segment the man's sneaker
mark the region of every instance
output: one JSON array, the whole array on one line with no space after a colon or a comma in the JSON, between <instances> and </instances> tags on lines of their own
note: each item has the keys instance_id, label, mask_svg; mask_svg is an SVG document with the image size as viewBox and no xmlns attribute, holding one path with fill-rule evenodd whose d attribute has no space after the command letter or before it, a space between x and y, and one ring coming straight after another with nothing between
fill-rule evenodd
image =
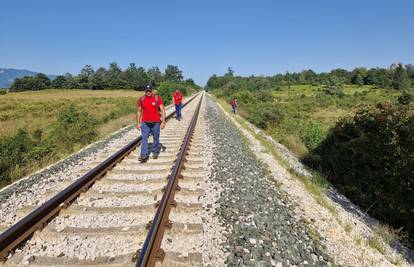
<instances>
[{"instance_id":1,"label":"man's sneaker","mask_svg":"<svg viewBox=\"0 0 414 267\"><path fill-rule=\"evenodd\" d=\"M158 153L153 153L153 159L157 159L159 155Z\"/></svg>"},{"instance_id":2,"label":"man's sneaker","mask_svg":"<svg viewBox=\"0 0 414 267\"><path fill-rule=\"evenodd\" d=\"M148 161L149 157L148 156L144 157L142 157L140 156L138 160L142 163L146 163L144 162Z\"/></svg>"}]
</instances>

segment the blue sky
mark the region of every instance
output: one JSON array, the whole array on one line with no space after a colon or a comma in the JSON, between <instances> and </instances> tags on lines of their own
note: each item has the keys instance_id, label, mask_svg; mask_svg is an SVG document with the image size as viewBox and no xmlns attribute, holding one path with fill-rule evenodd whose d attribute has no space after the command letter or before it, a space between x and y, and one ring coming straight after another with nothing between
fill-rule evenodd
<instances>
[{"instance_id":1,"label":"blue sky","mask_svg":"<svg viewBox=\"0 0 414 267\"><path fill-rule=\"evenodd\" d=\"M238 75L266 75L288 71L299 71L310 68L319 71L327 71L337 67L351 69L357 66L376 67L387 67L393 62L414 63L414 1L410 0L365 0L311 0L274 1L214 0L205 1L189 0L150 1L126 0L70 0L66 1L46 0L0 0L0 67L23 68L50 74L78 73L85 64L90 64L94 67L107 66L109 62L116 61L124 68L131 62L143 67L160 66L161 70L168 64L178 65L187 78L191 77L203 85L212 73L223 74L230 65Z\"/></svg>"}]
</instances>

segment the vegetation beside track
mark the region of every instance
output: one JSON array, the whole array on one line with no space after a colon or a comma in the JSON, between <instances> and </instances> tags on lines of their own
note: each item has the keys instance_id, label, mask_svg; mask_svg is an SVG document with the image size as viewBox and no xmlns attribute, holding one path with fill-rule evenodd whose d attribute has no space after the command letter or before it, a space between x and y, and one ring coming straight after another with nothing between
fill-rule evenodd
<instances>
[{"instance_id":1,"label":"vegetation beside track","mask_svg":"<svg viewBox=\"0 0 414 267\"><path fill-rule=\"evenodd\" d=\"M123 127L135 123L136 106L138 97L143 93L132 90L66 90L47 89L39 91L12 92L0 97L0 188L7 185L20 178L61 159L100 138ZM192 94L198 89L184 86L178 82L163 82L159 88L159 93L165 99L167 104L171 102L171 92L177 88L187 94Z\"/></svg>"},{"instance_id":2,"label":"vegetation beside track","mask_svg":"<svg viewBox=\"0 0 414 267\"><path fill-rule=\"evenodd\" d=\"M288 147L305 163L323 176L356 204L384 223L392 225L399 233L406 232L410 236L405 240L412 245L414 240L414 190L412 186L414 182L414 110L412 100L414 80L404 80L403 84L407 90L399 90L398 87L380 88L379 85L343 83L335 81L334 71L327 76L319 75L311 82L291 80L291 75L278 75L270 77L237 77L230 71L223 76L212 76L206 87L217 97L229 102L231 97L236 96L239 102L239 115L245 118Z\"/></svg>"}]
</instances>

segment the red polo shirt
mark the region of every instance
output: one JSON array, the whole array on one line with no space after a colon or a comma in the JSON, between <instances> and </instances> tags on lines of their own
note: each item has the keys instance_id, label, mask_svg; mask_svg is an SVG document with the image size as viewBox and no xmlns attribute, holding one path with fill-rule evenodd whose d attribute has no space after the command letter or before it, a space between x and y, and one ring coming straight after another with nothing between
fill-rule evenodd
<instances>
[{"instance_id":1,"label":"red polo shirt","mask_svg":"<svg viewBox=\"0 0 414 267\"><path fill-rule=\"evenodd\" d=\"M177 105L182 103L183 95L179 92L175 92L173 93L174 103Z\"/></svg>"},{"instance_id":2,"label":"red polo shirt","mask_svg":"<svg viewBox=\"0 0 414 267\"><path fill-rule=\"evenodd\" d=\"M143 96L142 107L142 122L159 122L161 121L160 116L157 105L156 104L156 99L154 95L150 96L152 97ZM163 101L161 97L157 95L158 99L158 105L163 105ZM141 107L141 98L139 98L138 101L138 107Z\"/></svg>"}]
</instances>

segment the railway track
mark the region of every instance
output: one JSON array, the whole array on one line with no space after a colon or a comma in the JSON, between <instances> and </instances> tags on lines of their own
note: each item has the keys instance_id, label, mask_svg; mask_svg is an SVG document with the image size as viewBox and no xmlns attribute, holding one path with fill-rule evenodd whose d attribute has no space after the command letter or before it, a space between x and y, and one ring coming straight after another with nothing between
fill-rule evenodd
<instances>
[{"instance_id":1,"label":"railway track","mask_svg":"<svg viewBox=\"0 0 414 267\"><path fill-rule=\"evenodd\" d=\"M160 136L160 141L167 149L155 160L151 158L146 164L138 164L139 148L139 139L124 147L108 159L103 159L99 166L88 172L77 181L62 183L63 192L58 188L54 191L48 192L47 197L53 198L39 207L27 207L20 210L21 216L31 213L0 235L0 255L5 266L66 266L80 265L89 266L172 266L203 266L203 258L201 249L203 241L202 204L204 170L203 163L204 138L203 121L198 116L203 96L199 93L183 110L184 119L180 122L173 120L169 121ZM62 197L61 204L49 206L52 199L56 201L58 196ZM24 240L31 236L27 242L19 244Z\"/></svg>"}]
</instances>

